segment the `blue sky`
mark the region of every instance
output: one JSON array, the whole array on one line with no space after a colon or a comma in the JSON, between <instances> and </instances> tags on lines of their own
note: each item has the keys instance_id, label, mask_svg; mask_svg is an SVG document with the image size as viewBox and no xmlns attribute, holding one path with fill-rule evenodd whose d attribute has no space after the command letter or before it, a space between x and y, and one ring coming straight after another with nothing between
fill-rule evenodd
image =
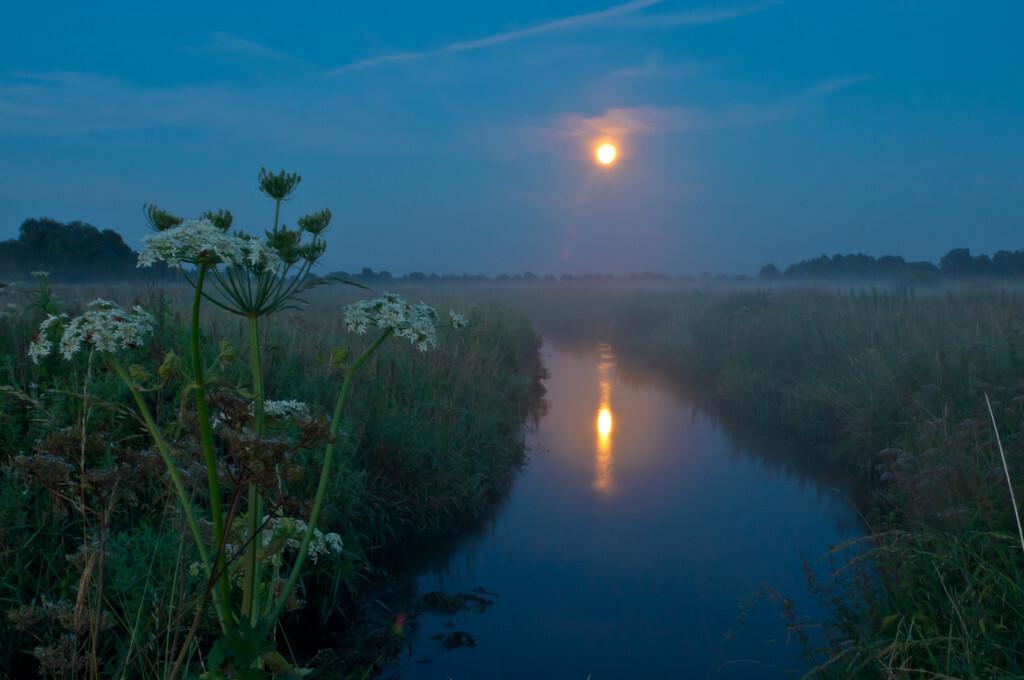
<instances>
[{"instance_id":1,"label":"blue sky","mask_svg":"<svg viewBox=\"0 0 1024 680\"><path fill-rule=\"evenodd\" d=\"M327 269L384 268L397 272L542 272L632 271L753 273L764 262L786 263L824 253L857 251L933 260L959 245L979 251L1024 247L1024 51L1020 40L1024 3L927 0L635 0L628 2L530 0L519 2L324 2L292 9L285 3L18 3L6 10L0 42L0 238L14 237L23 218L45 215L115 228L135 247L146 232L141 207L148 200L186 216L225 206L236 214L236 225L257 234L273 213L254 188L258 167L296 169L305 179L285 218L328 206L335 214L326 262ZM591 145L602 136L616 139L623 156L611 170L594 167Z\"/></svg>"}]
</instances>

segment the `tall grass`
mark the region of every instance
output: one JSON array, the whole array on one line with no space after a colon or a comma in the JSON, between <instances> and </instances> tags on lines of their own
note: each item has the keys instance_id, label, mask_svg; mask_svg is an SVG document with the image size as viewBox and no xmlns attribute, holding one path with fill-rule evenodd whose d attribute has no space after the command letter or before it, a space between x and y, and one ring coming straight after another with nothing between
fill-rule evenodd
<instances>
[{"instance_id":1,"label":"tall grass","mask_svg":"<svg viewBox=\"0 0 1024 680\"><path fill-rule=\"evenodd\" d=\"M189 572L196 558L178 514L169 513L169 489L138 423L127 409L130 398L115 376L94 371L89 388L91 410L85 435L75 427L82 422L81 398L88 367L80 360L59 375L31 365L26 356L28 342L43 315L37 292L29 286L3 292L0 351L0 667L17 678L44 672L53 677L72 677L85 670L75 664L94 664L100 677L166 677L176 651L189 632L195 600L203 595ZM306 606L285 616L283 637L301 639L296 626L344 627L359 615L354 603L367 585L380 579L380 557L421 533L446 531L487 510L504 489L523 455L520 428L534 400L539 367L537 337L523 316L488 304L469 304L470 328L441 338L440 350L425 356L401 345L385 346L353 386L357 395L339 439L339 461L332 475L321 527L342 534L346 551L340 559L323 558L302 582L295 601ZM329 410L338 392L337 348L344 346L355 356L367 343L345 331L340 309L355 296L324 289L302 315L279 315L264 332L267 399L303 399L322 412ZM156 341L135 360L160 363L166 351L186 356L188 289L173 285L166 288L125 286L55 289L60 306L70 309L98 295L157 311ZM224 379L248 374L244 350L248 329L233 317L211 311L203 319L205 354L216 359ZM80 448L88 461L89 481L72 486L44 478L48 471L26 465L31 456ZM82 506L105 508L103 527L102 563L81 564ZM180 416L180 394L169 386L146 394L161 425L170 427ZM289 483L286 496L298 515L307 511L314 494L315 476L304 473ZM119 468L117 456L135 455L131 488L102 489L103 475ZM217 628L213 619L200 621L200 642L190 648L193 667L200 670L206 649L201 632ZM184 475L193 493L201 493L204 471L185 467ZM70 488L81 489L88 504L64 497ZM79 610L93 614L94 627L78 623ZM309 646L294 645L301 652L315 653Z\"/></svg>"},{"instance_id":2,"label":"tall grass","mask_svg":"<svg viewBox=\"0 0 1024 680\"><path fill-rule=\"evenodd\" d=\"M815 585L832 610L823 648L813 650L817 674L838 677L938 677L983 678L1024 676L1024 555L1017 532L1015 500L1006 485L1024 478L1024 293L1000 289L960 289L918 294L911 290L737 289L694 289L652 291L556 289L518 301L531 309L545 331L570 337L601 338L613 343L620 354L643 360L701 387L725 410L778 429L814 446L834 463L857 471L870 488L873 550L836 569L832 580Z\"/></svg>"}]
</instances>

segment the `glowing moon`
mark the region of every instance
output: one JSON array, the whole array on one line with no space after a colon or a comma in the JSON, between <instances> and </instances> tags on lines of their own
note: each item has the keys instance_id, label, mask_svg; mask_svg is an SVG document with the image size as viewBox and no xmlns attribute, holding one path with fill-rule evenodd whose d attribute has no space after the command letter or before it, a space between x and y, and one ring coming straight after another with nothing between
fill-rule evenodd
<instances>
[{"instance_id":1,"label":"glowing moon","mask_svg":"<svg viewBox=\"0 0 1024 680\"><path fill-rule=\"evenodd\" d=\"M608 166L615 162L618 155L618 152L616 146L610 143L605 142L597 146L595 150L595 158L601 165Z\"/></svg>"}]
</instances>

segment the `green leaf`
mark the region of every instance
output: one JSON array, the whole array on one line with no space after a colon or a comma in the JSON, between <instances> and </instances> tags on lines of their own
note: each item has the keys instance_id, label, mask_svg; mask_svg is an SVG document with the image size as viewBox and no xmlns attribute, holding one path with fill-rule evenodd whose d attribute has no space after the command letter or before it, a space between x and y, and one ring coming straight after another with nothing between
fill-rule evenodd
<instances>
[{"instance_id":1,"label":"green leaf","mask_svg":"<svg viewBox=\"0 0 1024 680\"><path fill-rule=\"evenodd\" d=\"M237 627L215 641L210 651L208 661L212 670L221 670L234 667L236 677L254 680L262 680L269 676L258 670L259 675L253 675L249 672L254 662L264 654L274 650L274 644L268 639L266 623L260 622L253 626L243 619Z\"/></svg>"},{"instance_id":2,"label":"green leaf","mask_svg":"<svg viewBox=\"0 0 1024 680\"><path fill-rule=\"evenodd\" d=\"M158 370L158 375L161 380L166 381L170 379L180 369L180 360L174 352L172 351L166 353L162 362Z\"/></svg>"},{"instance_id":3,"label":"green leaf","mask_svg":"<svg viewBox=\"0 0 1024 680\"><path fill-rule=\"evenodd\" d=\"M140 384L148 382L151 376L147 370L142 365L136 364L129 365L129 373L133 381Z\"/></svg>"},{"instance_id":4,"label":"green leaf","mask_svg":"<svg viewBox=\"0 0 1024 680\"><path fill-rule=\"evenodd\" d=\"M347 347L336 347L331 352L328 363L330 368L344 368L345 364L349 355L349 351Z\"/></svg>"}]
</instances>

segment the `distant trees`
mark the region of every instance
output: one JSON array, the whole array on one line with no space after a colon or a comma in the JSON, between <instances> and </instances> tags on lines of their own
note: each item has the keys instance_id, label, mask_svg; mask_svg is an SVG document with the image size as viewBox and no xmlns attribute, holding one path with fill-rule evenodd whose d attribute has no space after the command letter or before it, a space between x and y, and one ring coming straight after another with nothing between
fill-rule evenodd
<instances>
[{"instance_id":1,"label":"distant trees","mask_svg":"<svg viewBox=\"0 0 1024 680\"><path fill-rule=\"evenodd\" d=\"M835 255L831 257L825 255L795 263L780 272L776 265L768 264L761 268L758 278L765 281L777 280L794 281L816 279L881 279L911 283L929 283L944 280L971 278L1011 278L1024 277L1024 250L1012 251L999 251L992 256L984 255L973 256L968 248L955 248L940 259L938 265L925 261L909 262L898 256L887 255L877 258L863 254Z\"/></svg>"},{"instance_id":2,"label":"distant trees","mask_svg":"<svg viewBox=\"0 0 1024 680\"><path fill-rule=\"evenodd\" d=\"M922 282L930 278L934 278L937 273L935 266L928 262L909 263L899 256L885 256L877 258L863 254L822 256L790 265L781 275L785 279L854 278L875 278L898 279Z\"/></svg>"},{"instance_id":3,"label":"distant trees","mask_svg":"<svg viewBox=\"0 0 1024 680\"><path fill-rule=\"evenodd\" d=\"M21 224L18 238L0 242L0 281L25 278L33 271L41 270L50 272L54 280L82 282L160 277L168 274L164 268L153 273L137 270L137 253L126 244L118 233L110 229L101 230L84 222L76 221L65 224L46 217L26 220Z\"/></svg>"},{"instance_id":4,"label":"distant trees","mask_svg":"<svg viewBox=\"0 0 1024 680\"><path fill-rule=\"evenodd\" d=\"M118 233L110 229L101 230L81 221L66 223L43 217L23 221L17 238L0 242L0 282L26 278L35 270L49 271L56 282L84 282L165 278L174 276L166 267L137 270L137 253L129 247ZM902 283L925 284L948 280L979 278L1024 278L1024 250L1001 250L992 255L972 255L968 248L954 248L942 257L937 265L926 261L906 261L903 257L887 255L876 258L862 253L825 255L791 264L783 270L771 263L762 266L756 278L764 282L859 279L876 279ZM415 272L402 276L364 266L358 273L334 272L330 276L380 287L392 282L530 284L560 281L564 283L706 281L744 281L746 276L729 277L707 273L698 276L669 276L648 271L623 275L599 274L563 274L557 278L551 275L540 276L532 272L491 276L476 274L443 274Z\"/></svg>"},{"instance_id":5,"label":"distant trees","mask_svg":"<svg viewBox=\"0 0 1024 680\"><path fill-rule=\"evenodd\" d=\"M1024 276L1024 250L1011 251L1001 250L990 257L986 255L972 256L969 249L959 248L950 251L940 261L939 267L943 275L954 278L965 277L979 277L1010 278Z\"/></svg>"}]
</instances>

